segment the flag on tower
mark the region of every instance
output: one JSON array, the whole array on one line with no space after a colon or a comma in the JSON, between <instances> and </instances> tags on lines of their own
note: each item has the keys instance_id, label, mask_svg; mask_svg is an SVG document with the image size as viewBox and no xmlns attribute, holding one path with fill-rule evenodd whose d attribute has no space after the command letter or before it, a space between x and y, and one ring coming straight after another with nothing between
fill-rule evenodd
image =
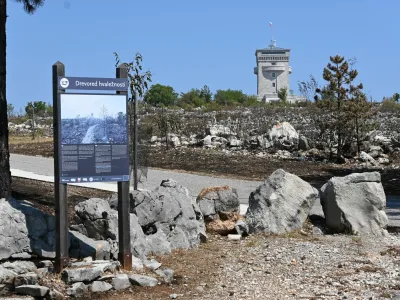
<instances>
[{"instance_id":1,"label":"flag on tower","mask_svg":"<svg viewBox=\"0 0 400 300\"><path fill-rule=\"evenodd\" d=\"M272 26L272 22L269 22L270 26L271 28Z\"/></svg>"}]
</instances>

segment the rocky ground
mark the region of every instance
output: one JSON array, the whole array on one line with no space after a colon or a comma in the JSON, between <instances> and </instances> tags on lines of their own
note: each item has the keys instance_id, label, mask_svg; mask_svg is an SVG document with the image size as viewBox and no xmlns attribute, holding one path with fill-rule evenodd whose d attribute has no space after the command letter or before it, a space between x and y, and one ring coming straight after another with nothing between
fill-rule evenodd
<instances>
[{"instance_id":1,"label":"rocky ground","mask_svg":"<svg viewBox=\"0 0 400 300\"><path fill-rule=\"evenodd\" d=\"M221 240L215 243L221 243L220 255L222 259L217 267L219 269L216 281L210 286L196 289L202 291L197 299L369 299L397 298L399 294L398 261L399 242L398 237L393 236L378 240L371 238L354 238L347 236L304 236L298 237L290 236L278 237L256 236L240 242L228 242ZM184 299L193 299L197 297L188 298Z\"/></svg>"},{"instance_id":2,"label":"rocky ground","mask_svg":"<svg viewBox=\"0 0 400 300\"><path fill-rule=\"evenodd\" d=\"M110 291L103 293L85 294L82 299L210 299L400 299L400 271L398 266L400 259L400 240L398 234L393 233L385 237L358 237L347 235L322 235L318 228L307 221L302 228L289 233L278 235L255 234L238 241L229 240L226 236L209 235L208 241L190 250L174 250L171 254L151 256L165 267L174 270L174 279L168 283L160 280L156 287L142 287L134 285L122 291ZM30 199L35 206L51 214L54 212L51 202L52 183L38 183L32 180L18 179L13 181L13 194L20 199ZM73 205L92 197L106 198L109 194L84 188L72 187L70 191L71 211ZM48 276L38 283L65 293L68 287L56 276Z\"/></svg>"}]
</instances>

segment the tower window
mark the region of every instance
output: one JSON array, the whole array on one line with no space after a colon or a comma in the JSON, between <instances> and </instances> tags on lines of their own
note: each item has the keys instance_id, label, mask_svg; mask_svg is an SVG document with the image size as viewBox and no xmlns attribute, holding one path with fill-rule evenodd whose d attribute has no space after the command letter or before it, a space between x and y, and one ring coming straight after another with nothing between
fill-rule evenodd
<instances>
[{"instance_id":1,"label":"tower window","mask_svg":"<svg viewBox=\"0 0 400 300\"><path fill-rule=\"evenodd\" d=\"M274 62L270 64L275 65L277 64Z\"/></svg>"},{"instance_id":2,"label":"tower window","mask_svg":"<svg viewBox=\"0 0 400 300\"><path fill-rule=\"evenodd\" d=\"M273 71L272 76L273 79L274 77L275 79L276 75Z\"/></svg>"},{"instance_id":3,"label":"tower window","mask_svg":"<svg viewBox=\"0 0 400 300\"><path fill-rule=\"evenodd\" d=\"M274 81L272 84L272 87L275 87L276 85Z\"/></svg>"}]
</instances>

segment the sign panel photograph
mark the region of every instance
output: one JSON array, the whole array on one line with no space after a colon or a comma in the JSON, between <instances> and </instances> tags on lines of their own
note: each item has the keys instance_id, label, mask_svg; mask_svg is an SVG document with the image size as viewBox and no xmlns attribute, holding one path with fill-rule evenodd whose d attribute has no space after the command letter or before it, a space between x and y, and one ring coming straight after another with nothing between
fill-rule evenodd
<instances>
[{"instance_id":1,"label":"sign panel photograph","mask_svg":"<svg viewBox=\"0 0 400 300\"><path fill-rule=\"evenodd\" d=\"M115 94L74 94L66 93L60 94L59 101L60 112L59 117L59 133L60 179L62 183L68 183L110 181L129 181L129 158L128 135L127 104L127 96Z\"/></svg>"}]
</instances>

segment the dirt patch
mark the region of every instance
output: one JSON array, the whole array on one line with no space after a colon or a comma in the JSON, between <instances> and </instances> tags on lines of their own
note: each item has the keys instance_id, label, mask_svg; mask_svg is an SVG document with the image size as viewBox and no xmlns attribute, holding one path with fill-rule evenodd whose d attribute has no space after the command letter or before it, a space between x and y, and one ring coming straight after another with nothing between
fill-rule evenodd
<instances>
[{"instance_id":1,"label":"dirt patch","mask_svg":"<svg viewBox=\"0 0 400 300\"><path fill-rule=\"evenodd\" d=\"M39 181L14 177L12 179L12 197L17 200L26 200L32 203L36 207L47 214L54 215L55 213L54 187L53 183ZM69 223L71 223L75 212L74 208L76 204L91 198L108 198L114 193L105 191L81 187L68 186L67 194Z\"/></svg>"}]
</instances>

